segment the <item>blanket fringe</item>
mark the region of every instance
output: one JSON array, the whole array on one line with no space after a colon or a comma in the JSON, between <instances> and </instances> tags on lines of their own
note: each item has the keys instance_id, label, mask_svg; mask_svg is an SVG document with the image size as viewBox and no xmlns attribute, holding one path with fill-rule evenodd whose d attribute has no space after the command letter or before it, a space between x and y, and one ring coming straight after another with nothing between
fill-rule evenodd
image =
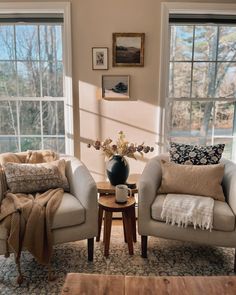
<instances>
[{"instance_id":1,"label":"blanket fringe","mask_svg":"<svg viewBox=\"0 0 236 295\"><path fill-rule=\"evenodd\" d=\"M187 216L175 216L171 215L173 216L166 216L166 223L172 225L172 226L177 225L178 227L187 228L188 225L193 225L194 229L198 229L196 228L198 227L203 230L208 230L212 231L213 226L209 220L205 220L201 218L194 219L190 218Z\"/></svg>"},{"instance_id":2,"label":"blanket fringe","mask_svg":"<svg viewBox=\"0 0 236 295\"><path fill-rule=\"evenodd\" d=\"M49 264L48 267L48 281L52 281L56 280L56 276L54 274L53 276L51 264Z\"/></svg>"},{"instance_id":3,"label":"blanket fringe","mask_svg":"<svg viewBox=\"0 0 236 295\"><path fill-rule=\"evenodd\" d=\"M18 273L17 282L19 286L23 283L24 278L21 270L20 257L20 256L15 254L15 261L17 268Z\"/></svg>"}]
</instances>

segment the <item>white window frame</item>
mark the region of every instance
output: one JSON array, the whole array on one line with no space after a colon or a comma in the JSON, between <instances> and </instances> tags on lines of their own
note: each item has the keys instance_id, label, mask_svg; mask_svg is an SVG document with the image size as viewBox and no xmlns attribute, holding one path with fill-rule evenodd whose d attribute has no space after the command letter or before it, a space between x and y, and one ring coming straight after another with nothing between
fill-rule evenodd
<instances>
[{"instance_id":1,"label":"white window frame","mask_svg":"<svg viewBox=\"0 0 236 295\"><path fill-rule=\"evenodd\" d=\"M65 153L69 155L74 155L74 144L73 103L72 76L72 59L71 36L71 2L36 2L32 3L28 2L13 2L9 3L5 2L0 4L0 14L8 14L21 13L25 14L29 13L41 13L45 14L49 13L59 13L63 14L63 19L64 19L62 39L63 41L63 52L64 86L64 95L65 99L64 103L65 123Z\"/></svg>"},{"instance_id":2,"label":"white window frame","mask_svg":"<svg viewBox=\"0 0 236 295\"><path fill-rule=\"evenodd\" d=\"M160 47L160 52L159 83L159 105L163 106L165 110L163 113L164 118L163 119L162 131L164 135L163 150L161 151L166 151L168 146L167 138L167 134L169 134L169 121L167 117L168 101L169 74L169 42L170 38L169 23L169 14L206 14L229 15L236 15L236 4L205 3L186 3L180 2L172 3L162 2L161 5L161 24ZM236 159L236 150L232 152L233 158L235 154L235 161ZM235 147L235 143L233 146Z\"/></svg>"}]
</instances>

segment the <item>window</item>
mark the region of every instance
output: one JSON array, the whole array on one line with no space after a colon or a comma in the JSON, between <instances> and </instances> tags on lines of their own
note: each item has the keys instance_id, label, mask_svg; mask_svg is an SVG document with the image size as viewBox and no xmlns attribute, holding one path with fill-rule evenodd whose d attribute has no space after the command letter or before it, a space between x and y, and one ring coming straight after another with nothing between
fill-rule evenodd
<instances>
[{"instance_id":1,"label":"window","mask_svg":"<svg viewBox=\"0 0 236 295\"><path fill-rule=\"evenodd\" d=\"M10 151L14 152L30 149L51 149L73 155L74 151L73 120L72 85L71 52L71 32L70 3L66 2L45 2L43 6L41 2L28 2L22 3L13 2L9 3L0 3L0 152Z\"/></svg>"},{"instance_id":2,"label":"window","mask_svg":"<svg viewBox=\"0 0 236 295\"><path fill-rule=\"evenodd\" d=\"M160 72L159 91L160 117L158 121L158 127L160 134L158 143L162 147L160 151L166 151L169 140L200 144L204 143L211 144L221 142L226 144L224 156L236 162L236 116L235 105L236 99L235 90L235 77L234 73L236 62L234 54L236 19L236 5L223 3L174 3L166 2L161 4ZM179 44L175 38L183 39ZM187 29L187 34L180 31ZM177 87L180 82L183 87ZM208 51L212 48L212 54ZM209 35L211 29L213 34ZM183 50L181 54L181 45Z\"/></svg>"},{"instance_id":3,"label":"window","mask_svg":"<svg viewBox=\"0 0 236 295\"><path fill-rule=\"evenodd\" d=\"M24 151L28 149L52 149L61 152L65 152L64 106L62 44L62 24L32 24L22 24L14 23L12 24L0 23L0 132L0 152L11 151Z\"/></svg>"},{"instance_id":4,"label":"window","mask_svg":"<svg viewBox=\"0 0 236 295\"><path fill-rule=\"evenodd\" d=\"M183 20L176 19L170 22L170 46L169 69L168 111L168 120L169 130L168 139L173 141L197 144L207 144L224 143L226 144L224 156L228 158L232 158L232 154L235 147L236 133L236 111L235 107L236 95L236 24L218 24L208 23L203 19L203 23L195 21L190 23ZM191 19L190 15L187 19Z\"/></svg>"}]
</instances>

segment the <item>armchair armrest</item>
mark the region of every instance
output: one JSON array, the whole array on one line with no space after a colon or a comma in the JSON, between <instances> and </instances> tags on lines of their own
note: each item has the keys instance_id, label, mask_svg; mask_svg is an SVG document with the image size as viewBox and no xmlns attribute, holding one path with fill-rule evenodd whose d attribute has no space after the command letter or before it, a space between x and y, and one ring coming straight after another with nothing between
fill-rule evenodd
<instances>
[{"instance_id":1,"label":"armchair armrest","mask_svg":"<svg viewBox=\"0 0 236 295\"><path fill-rule=\"evenodd\" d=\"M139 233L142 234L142 228L146 226L145 225L151 218L151 213L150 208L157 194L158 189L161 184L162 174L160 160L163 157L159 156L156 156L149 161L145 167L139 181L138 196L138 213Z\"/></svg>"},{"instance_id":2,"label":"armchair armrest","mask_svg":"<svg viewBox=\"0 0 236 295\"><path fill-rule=\"evenodd\" d=\"M76 158L71 156L62 157L67 161L66 168L66 175L68 179L70 187L70 193L76 197L81 203L86 210L86 219L96 219L97 213L97 189L96 184L89 171L83 163Z\"/></svg>"},{"instance_id":3,"label":"armchair armrest","mask_svg":"<svg viewBox=\"0 0 236 295\"><path fill-rule=\"evenodd\" d=\"M3 170L1 164L0 167L0 205L1 203L5 193L7 190L7 185L4 171Z\"/></svg>"},{"instance_id":4,"label":"armchair armrest","mask_svg":"<svg viewBox=\"0 0 236 295\"><path fill-rule=\"evenodd\" d=\"M236 215L236 164L229 160L223 159L222 158L221 163L225 164L225 168L224 175L222 183L223 188L226 199L234 214Z\"/></svg>"}]
</instances>

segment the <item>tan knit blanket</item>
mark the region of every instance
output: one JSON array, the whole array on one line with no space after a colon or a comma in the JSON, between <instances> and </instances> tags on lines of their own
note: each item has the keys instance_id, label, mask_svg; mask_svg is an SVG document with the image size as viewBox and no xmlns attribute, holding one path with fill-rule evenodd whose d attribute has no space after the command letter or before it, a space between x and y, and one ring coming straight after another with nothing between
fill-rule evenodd
<instances>
[{"instance_id":1,"label":"tan knit blanket","mask_svg":"<svg viewBox=\"0 0 236 295\"><path fill-rule=\"evenodd\" d=\"M24 194L20 193L16 194L11 193L7 193L1 204L0 221L2 226L6 228L8 232L8 238L7 242L9 247L16 255L17 259L19 259L23 247L32 253L32 254L40 264L49 264L52 252L52 242L51 225L54 214L59 206L63 196L64 190L59 188L49 190L41 194L36 194L36 196L29 194Z\"/></svg>"},{"instance_id":2,"label":"tan knit blanket","mask_svg":"<svg viewBox=\"0 0 236 295\"><path fill-rule=\"evenodd\" d=\"M6 228L8 232L7 246L16 254L16 261L19 262L21 251L24 248L31 252L38 262L42 264L49 264L52 253L52 241L51 226L54 215L61 202L64 193L63 189L57 188L59 189L52 189L40 194L32 195L19 193L15 194L7 192L2 201L0 209L0 224ZM35 152L29 151L26 158L33 158L32 162L37 163L39 158L42 161L45 151L40 155L39 151ZM4 185L4 174L2 170L0 175L2 185ZM52 154L49 161L54 160L54 155L52 151Z\"/></svg>"}]
</instances>

